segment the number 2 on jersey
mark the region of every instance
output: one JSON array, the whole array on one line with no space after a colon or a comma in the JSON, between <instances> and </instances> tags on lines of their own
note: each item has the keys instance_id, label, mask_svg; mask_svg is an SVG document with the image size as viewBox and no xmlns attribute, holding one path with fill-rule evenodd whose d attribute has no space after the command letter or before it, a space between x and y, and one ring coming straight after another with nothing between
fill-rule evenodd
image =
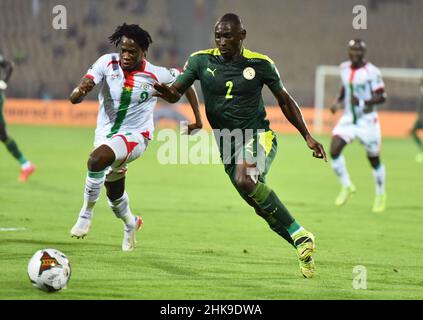
<instances>
[{"instance_id":1,"label":"number 2 on jersey","mask_svg":"<svg viewBox=\"0 0 423 320\"><path fill-rule=\"evenodd\" d=\"M233 86L233 82L231 81L227 81L226 83L226 87L228 87L228 88L225 98L227 99L231 99L234 97L229 93L231 93Z\"/></svg>"}]
</instances>

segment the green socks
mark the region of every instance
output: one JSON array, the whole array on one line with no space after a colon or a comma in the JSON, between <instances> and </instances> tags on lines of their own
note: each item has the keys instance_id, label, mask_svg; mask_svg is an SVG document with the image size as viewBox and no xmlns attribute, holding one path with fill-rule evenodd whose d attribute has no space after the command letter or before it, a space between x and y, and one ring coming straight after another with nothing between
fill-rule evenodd
<instances>
[{"instance_id":1,"label":"green socks","mask_svg":"<svg viewBox=\"0 0 423 320\"><path fill-rule=\"evenodd\" d=\"M286 229L295 221L285 206L281 202L275 193L264 183L258 182L255 190L249 195L260 207L264 211L281 223Z\"/></svg>"},{"instance_id":2,"label":"green socks","mask_svg":"<svg viewBox=\"0 0 423 320\"><path fill-rule=\"evenodd\" d=\"M13 139L14 138L9 137L4 143L7 149L13 156L13 157L17 159L21 165L27 162L27 160L23 155L19 149L16 143Z\"/></svg>"},{"instance_id":3,"label":"green socks","mask_svg":"<svg viewBox=\"0 0 423 320\"><path fill-rule=\"evenodd\" d=\"M251 198L257 203L261 210L266 215L260 214L266 221L269 225L271 229L280 235L289 242L293 244L291 237L291 235L300 230L302 228L291 215L286 207L281 202L273 190L271 190L265 183L258 182L256 189L248 196Z\"/></svg>"}]
</instances>

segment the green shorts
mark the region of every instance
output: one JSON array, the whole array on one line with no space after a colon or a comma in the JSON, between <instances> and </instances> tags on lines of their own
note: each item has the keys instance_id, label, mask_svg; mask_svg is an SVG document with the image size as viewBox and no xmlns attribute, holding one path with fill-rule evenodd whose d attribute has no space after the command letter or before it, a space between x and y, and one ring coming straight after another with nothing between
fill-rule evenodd
<instances>
[{"instance_id":1,"label":"green shorts","mask_svg":"<svg viewBox=\"0 0 423 320\"><path fill-rule=\"evenodd\" d=\"M247 162L256 164L259 174L258 181L265 183L266 176L275 157L277 152L277 140L274 132L269 130L265 132L259 133L252 138L248 139L246 143L234 148L234 152L230 163L224 163L225 172L227 173L235 187L237 187L235 183L236 165L245 160Z\"/></svg>"}]
</instances>

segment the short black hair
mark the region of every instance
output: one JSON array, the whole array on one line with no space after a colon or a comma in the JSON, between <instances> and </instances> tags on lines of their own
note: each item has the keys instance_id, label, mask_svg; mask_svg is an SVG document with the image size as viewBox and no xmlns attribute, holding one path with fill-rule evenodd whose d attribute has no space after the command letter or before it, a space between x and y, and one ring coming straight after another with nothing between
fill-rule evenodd
<instances>
[{"instance_id":1,"label":"short black hair","mask_svg":"<svg viewBox=\"0 0 423 320\"><path fill-rule=\"evenodd\" d=\"M113 34L109 38L110 42L118 46L121 41L122 37L124 36L136 42L140 46L143 51L148 51L149 45L153 42L151 37L149 33L138 25L134 24L129 24L123 23L123 25L118 26Z\"/></svg>"},{"instance_id":2,"label":"short black hair","mask_svg":"<svg viewBox=\"0 0 423 320\"><path fill-rule=\"evenodd\" d=\"M223 22L227 22L231 23L237 27L238 27L243 30L243 26L240 18L237 14L231 13L225 13L218 21L218 23Z\"/></svg>"}]
</instances>

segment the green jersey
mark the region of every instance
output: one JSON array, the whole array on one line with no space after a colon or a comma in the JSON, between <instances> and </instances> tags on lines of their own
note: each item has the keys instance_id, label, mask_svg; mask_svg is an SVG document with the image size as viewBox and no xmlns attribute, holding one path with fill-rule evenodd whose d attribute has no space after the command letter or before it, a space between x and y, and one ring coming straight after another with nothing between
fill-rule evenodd
<instances>
[{"instance_id":1,"label":"green jersey","mask_svg":"<svg viewBox=\"0 0 423 320\"><path fill-rule=\"evenodd\" d=\"M194 52L186 62L183 73L177 78L176 83L181 86L184 91L193 84L194 80L200 80L205 103L207 117L212 129L227 129L231 130L238 129L269 130L269 122L266 118L266 113L261 91L265 83L273 93L280 92L283 87L278 71L273 62L269 57L243 48L241 57L235 62L225 62L218 48Z\"/></svg>"}]
</instances>

